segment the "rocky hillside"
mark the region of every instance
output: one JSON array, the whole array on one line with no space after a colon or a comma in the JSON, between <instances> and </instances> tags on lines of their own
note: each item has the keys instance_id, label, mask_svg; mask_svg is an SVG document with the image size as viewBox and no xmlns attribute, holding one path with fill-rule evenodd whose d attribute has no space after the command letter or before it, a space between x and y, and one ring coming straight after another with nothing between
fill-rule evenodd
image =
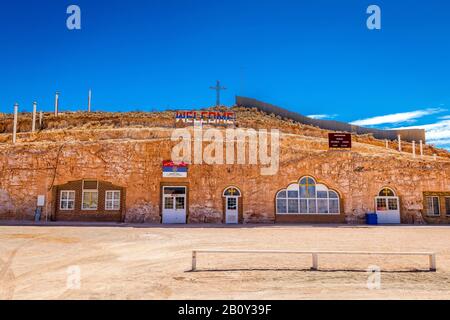
<instances>
[{"instance_id":1,"label":"rocky hillside","mask_svg":"<svg viewBox=\"0 0 450 320\"><path fill-rule=\"evenodd\" d=\"M18 128L18 142L37 142L70 140L77 141L104 139L125 138L121 129L156 128L174 128L174 123L175 111L165 111L163 112L128 112L124 113L96 112L92 113L82 112L65 112L56 117L51 113L44 113L42 128L34 134L31 133L31 113L19 113ZM251 109L239 107L230 108L237 114L236 126L241 128L270 129L275 128L286 134L293 134L313 138L326 139L329 131L315 127L297 123L289 119L284 119L278 116L261 112L256 109ZM0 143L6 144L11 142L11 137L13 118L11 114L0 114ZM377 139L370 135L354 135L353 141L358 143L376 146L379 153L381 148L385 148L385 141ZM431 156L435 154L440 157L450 158L450 152L427 144L424 148L424 154ZM402 142L402 151L412 153L412 143ZM389 151L398 149L397 141L389 141ZM208 110L217 109L227 109L223 108L208 108ZM419 146L415 152L419 155ZM136 134L137 130L131 130ZM106 130L110 133L105 134Z\"/></svg>"}]
</instances>

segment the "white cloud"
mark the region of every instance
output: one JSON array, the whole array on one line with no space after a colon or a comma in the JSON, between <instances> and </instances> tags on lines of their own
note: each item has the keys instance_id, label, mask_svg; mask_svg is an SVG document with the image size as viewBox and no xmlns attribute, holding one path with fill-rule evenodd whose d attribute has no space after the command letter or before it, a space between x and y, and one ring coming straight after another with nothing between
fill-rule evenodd
<instances>
[{"instance_id":1,"label":"white cloud","mask_svg":"<svg viewBox=\"0 0 450 320\"><path fill-rule=\"evenodd\" d=\"M435 144L437 146L450 145L450 120L443 120L432 124L421 125L396 128L397 129L423 129L426 131L426 135L427 143L431 144Z\"/></svg>"},{"instance_id":2,"label":"white cloud","mask_svg":"<svg viewBox=\"0 0 450 320\"><path fill-rule=\"evenodd\" d=\"M429 141L427 142L438 146L444 147L445 146L450 146L450 139L440 139L436 140Z\"/></svg>"},{"instance_id":3,"label":"white cloud","mask_svg":"<svg viewBox=\"0 0 450 320\"><path fill-rule=\"evenodd\" d=\"M408 112L392 114L374 117L365 119L357 120L350 124L361 126L369 126L385 124L393 124L405 122L411 122L417 119L425 116L434 114L446 111L445 109L439 108L427 108L429 109L419 110Z\"/></svg>"},{"instance_id":4,"label":"white cloud","mask_svg":"<svg viewBox=\"0 0 450 320\"><path fill-rule=\"evenodd\" d=\"M325 119L332 119L336 117L338 115L336 114L318 114L316 115L308 115L307 117L320 120Z\"/></svg>"}]
</instances>

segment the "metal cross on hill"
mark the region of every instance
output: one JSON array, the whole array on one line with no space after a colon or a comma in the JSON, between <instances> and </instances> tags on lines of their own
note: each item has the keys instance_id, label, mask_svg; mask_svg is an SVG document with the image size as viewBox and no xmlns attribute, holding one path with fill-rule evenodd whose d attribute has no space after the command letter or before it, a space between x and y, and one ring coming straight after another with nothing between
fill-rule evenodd
<instances>
[{"instance_id":1,"label":"metal cross on hill","mask_svg":"<svg viewBox=\"0 0 450 320\"><path fill-rule=\"evenodd\" d=\"M218 79L216 82L216 86L214 87L210 87L210 89L215 90L216 90L216 106L220 106L220 94L221 90L225 90L228 88L224 87L222 87L220 86L220 82Z\"/></svg>"}]
</instances>

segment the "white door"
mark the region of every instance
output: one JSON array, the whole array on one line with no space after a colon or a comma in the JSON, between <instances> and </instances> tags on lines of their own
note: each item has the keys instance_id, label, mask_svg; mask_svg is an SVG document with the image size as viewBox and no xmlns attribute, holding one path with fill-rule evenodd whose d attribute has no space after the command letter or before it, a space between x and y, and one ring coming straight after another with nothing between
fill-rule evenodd
<instances>
[{"instance_id":1,"label":"white door","mask_svg":"<svg viewBox=\"0 0 450 320\"><path fill-rule=\"evenodd\" d=\"M162 222L164 224L186 224L186 187L163 187L163 199Z\"/></svg>"},{"instance_id":2,"label":"white door","mask_svg":"<svg viewBox=\"0 0 450 320\"><path fill-rule=\"evenodd\" d=\"M389 197L376 197L375 201L378 224L400 224L401 222L400 215L399 198L395 196Z\"/></svg>"},{"instance_id":3,"label":"white door","mask_svg":"<svg viewBox=\"0 0 450 320\"><path fill-rule=\"evenodd\" d=\"M237 197L226 197L226 224L238 224L238 218L239 198Z\"/></svg>"}]
</instances>

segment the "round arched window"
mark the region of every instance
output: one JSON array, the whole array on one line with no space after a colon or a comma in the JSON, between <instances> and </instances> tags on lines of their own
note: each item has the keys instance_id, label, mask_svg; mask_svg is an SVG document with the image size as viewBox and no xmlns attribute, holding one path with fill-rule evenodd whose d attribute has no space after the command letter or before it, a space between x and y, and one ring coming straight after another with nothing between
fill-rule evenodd
<instances>
[{"instance_id":1,"label":"round arched window","mask_svg":"<svg viewBox=\"0 0 450 320\"><path fill-rule=\"evenodd\" d=\"M230 187L226 189L223 194L224 197L240 197L241 195L241 194L238 188L234 187Z\"/></svg>"},{"instance_id":2,"label":"round arched window","mask_svg":"<svg viewBox=\"0 0 450 320\"><path fill-rule=\"evenodd\" d=\"M394 191L391 189L386 187L382 189L379 193L379 197L394 197L396 196Z\"/></svg>"},{"instance_id":3,"label":"round arched window","mask_svg":"<svg viewBox=\"0 0 450 320\"><path fill-rule=\"evenodd\" d=\"M300 198L315 198L316 196L316 183L314 179L310 177L305 177L301 179L300 180L299 184L300 188Z\"/></svg>"}]
</instances>

